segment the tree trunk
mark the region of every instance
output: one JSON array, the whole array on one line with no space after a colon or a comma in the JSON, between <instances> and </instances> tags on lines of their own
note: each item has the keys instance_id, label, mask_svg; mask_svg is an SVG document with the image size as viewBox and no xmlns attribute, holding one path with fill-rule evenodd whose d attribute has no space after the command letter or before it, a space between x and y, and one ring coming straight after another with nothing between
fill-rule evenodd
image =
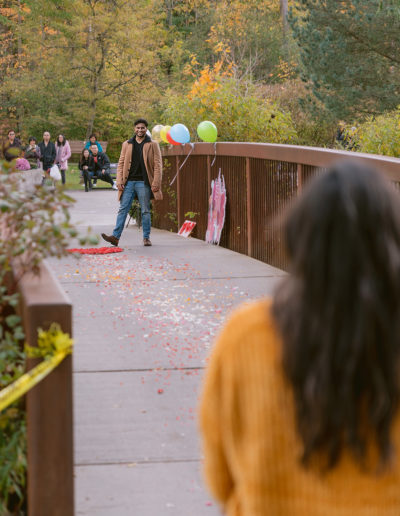
<instances>
[{"instance_id":1,"label":"tree trunk","mask_svg":"<svg viewBox=\"0 0 400 516\"><path fill-rule=\"evenodd\" d=\"M18 61L20 62L22 50L21 31L21 0L18 0L18 15L17 19L18 33L18 40L17 44L18 52Z\"/></svg>"},{"instance_id":2,"label":"tree trunk","mask_svg":"<svg viewBox=\"0 0 400 516\"><path fill-rule=\"evenodd\" d=\"M90 135L93 133L94 123L95 118L96 114L96 99L95 99L91 101L90 106L90 112L91 114L89 119L88 122L86 134L86 139L88 140Z\"/></svg>"},{"instance_id":3,"label":"tree trunk","mask_svg":"<svg viewBox=\"0 0 400 516\"><path fill-rule=\"evenodd\" d=\"M280 8L282 20L284 36L286 37L288 29L288 24L287 20L288 12L288 0L280 0Z\"/></svg>"}]
</instances>

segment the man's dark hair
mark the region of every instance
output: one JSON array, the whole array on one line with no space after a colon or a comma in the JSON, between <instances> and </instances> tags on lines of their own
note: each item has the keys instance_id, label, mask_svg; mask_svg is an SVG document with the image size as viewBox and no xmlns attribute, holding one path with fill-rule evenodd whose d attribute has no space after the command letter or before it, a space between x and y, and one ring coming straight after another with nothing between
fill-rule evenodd
<instances>
[{"instance_id":1,"label":"man's dark hair","mask_svg":"<svg viewBox=\"0 0 400 516\"><path fill-rule=\"evenodd\" d=\"M97 141L97 138L96 134L92 133L89 137L89 141L93 136Z\"/></svg>"},{"instance_id":2,"label":"man's dark hair","mask_svg":"<svg viewBox=\"0 0 400 516\"><path fill-rule=\"evenodd\" d=\"M399 409L400 389L399 375L400 343L400 198L383 175L353 161L337 165L311 182L289 213L285 228L285 238L290 260L290 274L285 278L275 294L273 312L283 339L283 368L293 392L298 433L303 444L303 465L314 464L313 458L319 457L322 469L330 469L338 463L344 450L349 450L360 465L367 466L367 454L371 444L375 444L382 464L387 464L392 453L391 429L394 418Z\"/></svg>"},{"instance_id":3,"label":"man's dark hair","mask_svg":"<svg viewBox=\"0 0 400 516\"><path fill-rule=\"evenodd\" d=\"M37 143L37 139L35 137L31 136L30 136L28 140L28 144L29 143L32 141L35 141L33 142Z\"/></svg>"},{"instance_id":4,"label":"man's dark hair","mask_svg":"<svg viewBox=\"0 0 400 516\"><path fill-rule=\"evenodd\" d=\"M135 120L134 124L135 128L137 125L141 123L145 125L147 129L148 125L148 123L146 119L142 118L139 118Z\"/></svg>"}]
</instances>

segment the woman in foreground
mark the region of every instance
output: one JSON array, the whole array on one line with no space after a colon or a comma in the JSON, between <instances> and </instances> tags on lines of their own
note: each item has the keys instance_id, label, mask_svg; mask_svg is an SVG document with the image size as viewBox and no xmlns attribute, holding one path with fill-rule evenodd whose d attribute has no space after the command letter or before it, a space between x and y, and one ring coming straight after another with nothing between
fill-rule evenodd
<instances>
[{"instance_id":1,"label":"woman in foreground","mask_svg":"<svg viewBox=\"0 0 400 516\"><path fill-rule=\"evenodd\" d=\"M201 404L201 423L204 446L206 476L212 492L222 505L225 514L239 516L398 516L400 512L400 420L399 405L400 303L400 197L382 175L354 163L339 164L313 181L296 202L288 215L285 227L286 244L291 263L289 273L278 288L273 299L253 303L238 309L227 323L216 344L206 377Z\"/></svg>"}]
</instances>

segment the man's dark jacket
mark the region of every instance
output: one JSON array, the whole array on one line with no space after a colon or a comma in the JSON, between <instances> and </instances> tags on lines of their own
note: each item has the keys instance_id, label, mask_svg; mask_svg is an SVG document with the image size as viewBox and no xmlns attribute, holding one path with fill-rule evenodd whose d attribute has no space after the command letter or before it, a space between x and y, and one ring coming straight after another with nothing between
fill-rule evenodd
<instances>
[{"instance_id":1,"label":"man's dark jacket","mask_svg":"<svg viewBox=\"0 0 400 516\"><path fill-rule=\"evenodd\" d=\"M106 172L110 172L110 161L107 155L103 152L99 152L97 155L97 165L94 160L95 156L91 154L90 158L91 166L89 166L89 170L92 170L97 176L97 172L103 170L103 168Z\"/></svg>"},{"instance_id":2,"label":"man's dark jacket","mask_svg":"<svg viewBox=\"0 0 400 516\"><path fill-rule=\"evenodd\" d=\"M49 141L46 147L44 141L41 141L38 146L40 150L40 160L42 161L43 165L43 170L47 170L51 168L53 165L55 161L56 157L56 150L55 145L53 142Z\"/></svg>"},{"instance_id":3,"label":"man's dark jacket","mask_svg":"<svg viewBox=\"0 0 400 516\"><path fill-rule=\"evenodd\" d=\"M11 161L19 157L21 153L20 151L21 149L21 143L19 139L15 138L13 143L11 144L9 140L6 141L3 145L3 153L4 157L7 161Z\"/></svg>"}]
</instances>

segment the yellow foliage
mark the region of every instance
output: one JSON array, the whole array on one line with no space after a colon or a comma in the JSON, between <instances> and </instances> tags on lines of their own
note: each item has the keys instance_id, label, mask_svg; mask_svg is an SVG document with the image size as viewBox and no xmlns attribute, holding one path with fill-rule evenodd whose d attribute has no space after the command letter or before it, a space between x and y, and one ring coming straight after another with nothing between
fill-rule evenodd
<instances>
[{"instance_id":1,"label":"yellow foliage","mask_svg":"<svg viewBox=\"0 0 400 516\"><path fill-rule=\"evenodd\" d=\"M46 26L44 28L44 32L49 35L55 35L59 32L58 31L50 27Z\"/></svg>"},{"instance_id":2,"label":"yellow foliage","mask_svg":"<svg viewBox=\"0 0 400 516\"><path fill-rule=\"evenodd\" d=\"M232 66L226 63L220 58L211 68L209 64L200 71L200 74L193 84L191 89L187 96L190 100L194 98L199 98L205 102L209 94L217 90L220 86L221 78L232 76Z\"/></svg>"},{"instance_id":3,"label":"yellow foliage","mask_svg":"<svg viewBox=\"0 0 400 516\"><path fill-rule=\"evenodd\" d=\"M0 14L5 17L11 18L11 19L17 16L18 12L17 10L13 8L1 7L0 10Z\"/></svg>"}]
</instances>

